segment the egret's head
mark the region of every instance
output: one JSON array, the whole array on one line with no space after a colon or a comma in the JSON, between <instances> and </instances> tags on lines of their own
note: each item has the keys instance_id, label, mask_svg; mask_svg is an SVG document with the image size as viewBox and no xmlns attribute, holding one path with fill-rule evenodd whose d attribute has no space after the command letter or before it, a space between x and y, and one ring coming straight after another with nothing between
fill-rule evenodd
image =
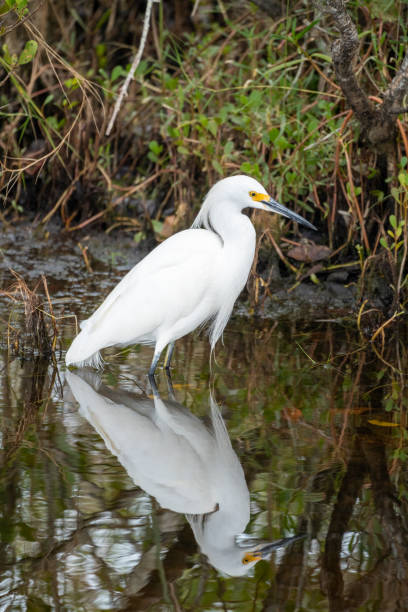
<instances>
[{"instance_id":1,"label":"egret's head","mask_svg":"<svg viewBox=\"0 0 408 612\"><path fill-rule=\"evenodd\" d=\"M245 567L247 571L252 567L259 561L263 559L267 559L270 555L272 551L276 549L275 543L265 543L263 544L258 544L257 546L248 548L243 550L241 556L241 564L244 569Z\"/></svg>"},{"instance_id":2,"label":"egret's head","mask_svg":"<svg viewBox=\"0 0 408 612\"><path fill-rule=\"evenodd\" d=\"M217 569L228 575L237 577L246 575L256 564L260 560L269 558L270 554L276 547L273 542L250 547L238 545L220 550L218 548L213 550L210 554L206 551L210 563Z\"/></svg>"},{"instance_id":3,"label":"egret's head","mask_svg":"<svg viewBox=\"0 0 408 612\"><path fill-rule=\"evenodd\" d=\"M271 197L260 183L251 177L244 175L237 175L222 180L215 184L212 189L213 195L220 199L228 199L235 202L241 209L250 207L276 213L293 220L311 229L316 230L315 226L296 213L291 211Z\"/></svg>"},{"instance_id":4,"label":"egret's head","mask_svg":"<svg viewBox=\"0 0 408 612\"><path fill-rule=\"evenodd\" d=\"M267 559L278 548L292 544L297 541L305 539L305 533L280 539L273 542L259 544L258 546L249 548L242 554L241 561L242 566L248 569L262 559Z\"/></svg>"},{"instance_id":5,"label":"egret's head","mask_svg":"<svg viewBox=\"0 0 408 612\"><path fill-rule=\"evenodd\" d=\"M245 566L250 567L255 563L263 558L261 554L260 553L255 551L251 551L244 554L241 560L242 565Z\"/></svg>"}]
</instances>

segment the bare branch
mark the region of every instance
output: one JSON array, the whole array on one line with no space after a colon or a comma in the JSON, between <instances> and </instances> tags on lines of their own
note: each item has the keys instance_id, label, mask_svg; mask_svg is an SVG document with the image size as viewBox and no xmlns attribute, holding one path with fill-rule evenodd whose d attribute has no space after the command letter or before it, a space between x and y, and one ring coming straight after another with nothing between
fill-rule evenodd
<instances>
[{"instance_id":1,"label":"bare branch","mask_svg":"<svg viewBox=\"0 0 408 612\"><path fill-rule=\"evenodd\" d=\"M374 109L368 97L360 87L355 75L354 70L359 48L359 43L357 30L349 15L346 10L345 5L343 0L326 0L325 5L326 11L330 13L340 34L340 38L333 43L332 50L332 58L337 80L350 106L360 121L365 127L371 121L374 111Z\"/></svg>"},{"instance_id":2,"label":"bare branch","mask_svg":"<svg viewBox=\"0 0 408 612\"><path fill-rule=\"evenodd\" d=\"M399 70L390 84L384 95L383 112L388 113L399 114L407 111L402 108L405 95L408 93L408 52L403 61Z\"/></svg>"},{"instance_id":3,"label":"bare branch","mask_svg":"<svg viewBox=\"0 0 408 612\"><path fill-rule=\"evenodd\" d=\"M133 60L131 67L124 83L121 88L118 99L116 101L114 109L106 131L106 135L109 136L116 118L121 106L123 99L127 94L128 87L140 62L143 52L149 28L150 18L153 2L160 2L160 0L147 0L146 10L145 13L141 38L139 48Z\"/></svg>"}]
</instances>

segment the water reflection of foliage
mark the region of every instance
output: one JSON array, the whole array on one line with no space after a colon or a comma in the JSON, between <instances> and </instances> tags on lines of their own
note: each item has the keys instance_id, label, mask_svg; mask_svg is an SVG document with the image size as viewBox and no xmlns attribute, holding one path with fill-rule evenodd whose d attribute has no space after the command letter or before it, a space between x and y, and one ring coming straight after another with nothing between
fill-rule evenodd
<instances>
[{"instance_id":1,"label":"water reflection of foliage","mask_svg":"<svg viewBox=\"0 0 408 612\"><path fill-rule=\"evenodd\" d=\"M322 583L334 610L363 605L372 597L367 586L383 579L389 603L406 600L407 554L408 549L406 460L407 456L406 413L406 374L408 362L405 340L398 336L379 346L366 345L351 329L345 328L341 334L335 333L335 326L325 326L305 334L302 330L300 344L309 361L301 360L292 343L287 354L278 353L274 342L259 343L256 351L248 351L254 358L242 367L248 370L248 394L263 397L266 404L260 407L265 418L257 427L257 415L247 415L254 427L239 425L241 432L252 447L251 460L255 472L265 469L265 482L258 489L272 492L266 499L258 496L257 501L263 506L270 530L277 527L273 510L279 503L276 489L280 486L285 495L289 510L298 504L304 492L301 512L292 514L298 518L295 530L304 531L307 525L311 539L317 538L324 542L321 572ZM274 456L278 450L270 442L276 427L288 433L299 425L307 426L314 435L310 450L316 450L316 439L329 446L328 467L321 470L321 462L313 477L299 480L289 496L288 471L277 468L278 462ZM344 536L348 539L350 557L348 569L368 572L344 586ZM324 516L323 510L331 499L334 504L331 517ZM277 581L273 596L278 597L281 582ZM309 452L309 472L313 474L313 460ZM328 419L329 432L324 428L322 418ZM258 384L269 379L270 383L266 389ZM296 338L296 326L292 324L291 337ZM398 577L394 582L388 579L389 574ZM240 356L245 358L246 351L240 351ZM284 514L287 522L291 511ZM267 477L273 473L273 483ZM266 368L271 371L268 378Z\"/></svg>"},{"instance_id":2,"label":"water reflection of foliage","mask_svg":"<svg viewBox=\"0 0 408 612\"><path fill-rule=\"evenodd\" d=\"M214 388L228 422L229 432L245 469L254 510L248 532L264 539L274 539L292 530L308 532L309 541L267 564L261 561L253 576L235 581L218 575L200 555L182 518L159 508L139 490L135 488L99 440L72 411L61 410L50 369L42 362L4 362L2 389L3 401L2 425L3 435L2 468L1 567L15 601L35 601L27 576L35 577L37 599L73 609L94 605L97 590L118 609L146 609L162 604L194 611L221 604L284 609L296 601L309 611L324 606L327 597L333 610L367 606L376 601L385 610L406 599L407 548L406 402L405 398L406 344L404 336L375 347L381 358L350 328L321 323L309 328L296 324L274 326L262 321L255 333L246 331L237 319L222 346L217 349ZM180 342L178 362L187 364L174 373L177 397L197 414L205 415L208 396L209 362L207 343L188 338ZM123 540L130 546L123 563L130 562L122 572L114 552ZM124 357L121 367L129 363L129 371L144 355ZM109 373L112 384L121 374L116 361ZM64 592L57 590L58 581L64 583Z\"/></svg>"},{"instance_id":3,"label":"water reflection of foliage","mask_svg":"<svg viewBox=\"0 0 408 612\"><path fill-rule=\"evenodd\" d=\"M292 552L286 564L284 558L276 568L275 583L265 601L286 601L290 596L288 573L297 587L299 574L304 582L313 581L313 573L320 571L326 592L334 607L353 602L367 603L367 584L372 580L385 580L384 589L388 590L384 567L405 566L402 542L406 539L406 423L405 376L407 357L405 342L398 338L373 348L353 329L336 323L316 325L308 329L297 323L276 327L264 321L255 334L248 334L236 324L224 347L217 350L218 364L226 364L214 382L218 398L223 396L229 420L230 431L243 460L253 499L259 509L251 525L252 532L273 538L285 530L308 531L311 539L317 538L323 553L321 566L300 559L297 565ZM343 593L340 566L345 574L353 577ZM181 350L192 357L193 342L186 339ZM359 457L361 475L355 468L355 456ZM344 559L346 544L349 548L348 565ZM388 543L395 538L397 544L390 548ZM342 558L338 551L343 541ZM401 595L404 583L399 581ZM278 579L286 573L285 581ZM189 395L188 385L184 395Z\"/></svg>"}]
</instances>

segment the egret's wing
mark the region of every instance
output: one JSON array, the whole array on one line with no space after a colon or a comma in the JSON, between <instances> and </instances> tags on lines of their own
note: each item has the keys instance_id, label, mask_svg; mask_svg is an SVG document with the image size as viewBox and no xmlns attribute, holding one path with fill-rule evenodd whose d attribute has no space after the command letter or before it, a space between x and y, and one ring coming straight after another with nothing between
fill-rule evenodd
<instances>
[{"instance_id":1,"label":"egret's wing","mask_svg":"<svg viewBox=\"0 0 408 612\"><path fill-rule=\"evenodd\" d=\"M191 413L181 410L173 403L170 410L174 415L178 413L179 433L174 432L170 427L163 426L162 419L167 409L164 401L159 416L153 401L144 397L138 399L124 391L118 393L114 390L105 391L103 387L97 391L81 377L68 371L66 375L68 383L75 398L80 405L80 412L92 425L102 438L110 452L115 455L135 483L157 499L161 506L183 513L204 513L208 511L211 503L208 493L207 463L200 450L207 447L208 432L204 424L197 418L191 419ZM193 427L197 430L193 442L187 434ZM182 428L185 421L187 428ZM127 405L122 403L125 398ZM120 401L115 401L116 395Z\"/></svg>"},{"instance_id":2,"label":"egret's wing","mask_svg":"<svg viewBox=\"0 0 408 612\"><path fill-rule=\"evenodd\" d=\"M120 343L130 336L143 342L143 333L147 334L166 321L180 320L188 315L201 304L212 281L212 272L221 247L219 240L213 233L199 229L180 232L162 243L133 268L112 291L98 309L85 323L83 329L89 334L97 331L102 338L103 330L106 326L107 342L111 339L116 343Z\"/></svg>"},{"instance_id":3,"label":"egret's wing","mask_svg":"<svg viewBox=\"0 0 408 612\"><path fill-rule=\"evenodd\" d=\"M129 271L113 289L107 296L103 302L95 312L87 319L80 324L82 329L93 326L109 309L112 305L122 294L142 281L150 275L154 275L157 272L164 271L168 267L177 266L183 263L185 256L181 250L173 247L174 240L178 234L177 234L159 245Z\"/></svg>"}]
</instances>

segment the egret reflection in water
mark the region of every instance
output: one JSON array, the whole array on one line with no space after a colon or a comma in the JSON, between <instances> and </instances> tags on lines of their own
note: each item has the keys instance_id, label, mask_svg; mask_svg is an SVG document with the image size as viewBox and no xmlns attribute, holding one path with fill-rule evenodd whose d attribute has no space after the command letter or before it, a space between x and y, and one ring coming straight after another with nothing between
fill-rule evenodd
<instances>
[{"instance_id":1,"label":"egret reflection in water","mask_svg":"<svg viewBox=\"0 0 408 612\"><path fill-rule=\"evenodd\" d=\"M136 485L155 498L162 507L186 515L200 549L215 568L233 576L243 575L258 561L268 555L274 549L298 537L288 538L272 543L239 544L236 537L244 532L250 517L250 499L242 467L233 449L222 417L215 401L211 398L211 429L172 397L164 401L155 388L152 398L121 390L113 390L101 384L95 375L86 373L82 376L67 371L67 380L74 396L80 405L80 411L102 437L108 449L116 456Z\"/></svg>"}]
</instances>

